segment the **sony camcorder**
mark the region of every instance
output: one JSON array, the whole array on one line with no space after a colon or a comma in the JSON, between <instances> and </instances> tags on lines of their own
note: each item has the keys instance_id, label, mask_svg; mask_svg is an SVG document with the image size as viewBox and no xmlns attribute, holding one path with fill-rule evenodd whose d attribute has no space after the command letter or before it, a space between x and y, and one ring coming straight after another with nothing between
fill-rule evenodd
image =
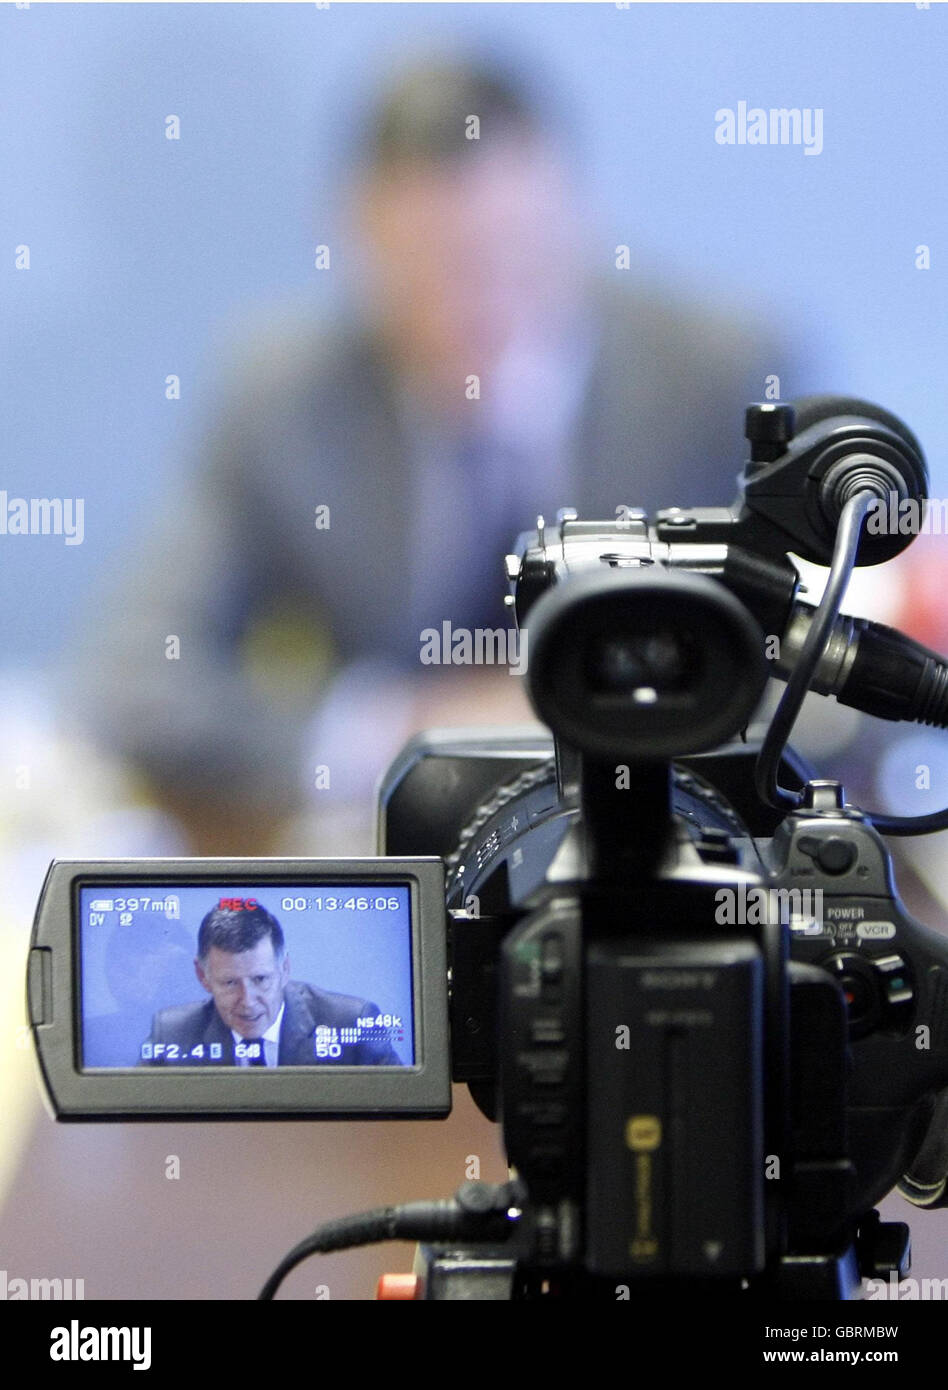
<instances>
[{"instance_id":1,"label":"sony camcorder","mask_svg":"<svg viewBox=\"0 0 948 1390\"><path fill-rule=\"evenodd\" d=\"M732 508L666 509L652 518L623 505L609 521L580 520L571 510L521 536L507 562L508 611L529 635L528 692L546 730L422 734L407 747L381 782L378 858L53 862L39 904L29 956L28 1005L43 1076L57 1116L65 1120L444 1117L454 1081L467 1083L482 1111L501 1124L512 1176L506 1185L465 1184L452 1200L385 1209L323 1227L288 1257L263 1296L306 1254L381 1239L417 1239L423 1297L616 1296L616 1288L707 1290L764 1297L853 1297L861 1278L907 1269L908 1228L880 1221L873 1206L896 1185L919 1206L945 1201L948 1148L948 940L909 917L899 900L883 837L945 829L948 812L899 820L849 805L839 782L814 778L787 743L805 694L812 689L882 718L948 726L948 665L897 631L838 612L853 565L884 563L910 544L926 502L926 465L916 437L890 412L848 397L749 407L750 455ZM804 604L795 555L830 571L819 605ZM767 727L753 723L772 674L788 683Z\"/></svg>"}]
</instances>

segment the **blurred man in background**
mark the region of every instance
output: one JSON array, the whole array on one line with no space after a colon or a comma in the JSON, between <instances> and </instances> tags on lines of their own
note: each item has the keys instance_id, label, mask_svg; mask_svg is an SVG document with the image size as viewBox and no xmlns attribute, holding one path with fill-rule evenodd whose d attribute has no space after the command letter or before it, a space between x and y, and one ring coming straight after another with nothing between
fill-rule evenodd
<instances>
[{"instance_id":1,"label":"blurred man in background","mask_svg":"<svg viewBox=\"0 0 948 1390\"><path fill-rule=\"evenodd\" d=\"M418 662L422 629L504 627L502 558L517 532L568 504L588 516L614 519L618 507L728 503L742 459L743 408L776 372L795 394L804 388L786 355L754 328L676 300L619 269L612 244L591 251L569 153L520 84L492 69L436 62L411 70L388 93L370 126L360 166L352 176L353 241L362 251L361 300L344 323L286 325L250 346L206 441L192 495L178 500L148 559L136 568L90 645L84 714L108 746L143 768L156 795L179 816L197 852L263 852L279 823L305 801L305 788L338 804L367 803L375 779L410 732L429 725L529 719L521 684L503 668L425 667Z\"/></svg>"}]
</instances>

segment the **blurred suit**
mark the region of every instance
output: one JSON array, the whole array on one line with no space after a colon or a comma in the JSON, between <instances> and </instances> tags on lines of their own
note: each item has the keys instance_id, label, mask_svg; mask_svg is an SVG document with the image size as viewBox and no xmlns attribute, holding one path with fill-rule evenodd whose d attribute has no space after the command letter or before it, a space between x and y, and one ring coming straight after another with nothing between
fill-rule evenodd
<instances>
[{"instance_id":1,"label":"blurred suit","mask_svg":"<svg viewBox=\"0 0 948 1390\"><path fill-rule=\"evenodd\" d=\"M301 751L314 710L333 676L352 662L369 659L380 669L419 674L419 629L449 617L454 626L504 626L502 557L518 532L533 527L537 513L572 504L584 515L612 519L618 507L729 503L743 459L743 409L762 396L767 375L779 373L785 396L805 389L786 349L756 327L693 306L619 276L592 291L582 336L585 347L554 390L573 389L575 399L561 421L555 450L545 441L531 460L494 434L492 474L477 456L479 415L492 384L481 382L482 400L472 400L469 463L458 465L454 439L422 438L379 341L357 323L326 328L306 321L258 339L231 378L185 494L174 497L145 554L129 562L126 581L97 615L95 638L87 643L78 688L81 714L110 749L134 760L160 786L284 801L299 784Z\"/></svg>"},{"instance_id":2,"label":"blurred suit","mask_svg":"<svg viewBox=\"0 0 948 1390\"><path fill-rule=\"evenodd\" d=\"M289 980L286 986L276 1066L301 1065L401 1065L401 1060L389 1040L373 1040L370 1035L356 1043L345 1043L341 1056L317 1060L315 1055L316 1029L322 1026L336 1030L355 1029L359 1018L376 1017L379 1008L368 1000L317 988L306 983ZM186 1065L203 1067L211 1064L236 1066L235 1039L211 1000L167 1008L155 1014L148 1043L165 1045L162 1055L138 1062L141 1066ZM167 1048L170 1043L178 1049L176 1062L167 1062ZM197 1046L202 1048L200 1060L192 1056ZM215 1062L211 1049L215 1044L218 1049Z\"/></svg>"}]
</instances>

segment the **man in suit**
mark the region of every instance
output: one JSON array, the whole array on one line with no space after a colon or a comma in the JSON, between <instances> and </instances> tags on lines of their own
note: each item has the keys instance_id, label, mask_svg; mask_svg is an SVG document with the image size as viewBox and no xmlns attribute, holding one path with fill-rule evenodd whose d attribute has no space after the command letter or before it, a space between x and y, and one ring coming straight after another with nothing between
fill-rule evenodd
<instances>
[{"instance_id":1,"label":"man in suit","mask_svg":"<svg viewBox=\"0 0 948 1390\"><path fill-rule=\"evenodd\" d=\"M174 496L165 523L150 526L150 554L130 566L119 598L99 609L84 674L70 694L104 742L143 770L160 799L184 822L198 853L263 853L274 823L300 806L367 800L378 775L412 731L437 724L521 722L532 717L519 683L504 668L421 666L419 636L423 629L505 627L503 559L518 532L569 504L586 517L613 519L620 506L727 504L743 459L743 407L777 377L786 396L806 389L787 352L746 320L669 292L644 268L627 270L613 243L589 234L569 159L533 100L505 75L462 64L433 64L408 73L380 105L351 185L355 233L338 248L360 301L331 324L301 315L262 333L225 373L223 403L203 444L195 484ZM590 268L586 246L599 244L598 262Z\"/></svg>"},{"instance_id":2,"label":"man in suit","mask_svg":"<svg viewBox=\"0 0 948 1390\"><path fill-rule=\"evenodd\" d=\"M368 1000L323 990L290 979L290 964L279 920L258 904L238 908L217 906L204 917L199 930L195 971L202 986L212 997L208 1001L163 1009L155 1015L150 1036L143 1049L142 1065L196 1065L281 1066L334 1064L354 1066L402 1065L390 1041L362 1038L357 1042L342 1042L339 1055L317 1054L318 1044L336 1042L341 1030L356 1027L358 1019L377 1016L377 1006Z\"/></svg>"}]
</instances>

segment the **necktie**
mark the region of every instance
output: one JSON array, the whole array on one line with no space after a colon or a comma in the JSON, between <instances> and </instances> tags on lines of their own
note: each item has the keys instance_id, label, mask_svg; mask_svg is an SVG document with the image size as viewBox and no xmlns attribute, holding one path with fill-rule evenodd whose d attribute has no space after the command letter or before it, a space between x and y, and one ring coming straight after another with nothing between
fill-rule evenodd
<instances>
[{"instance_id":1,"label":"necktie","mask_svg":"<svg viewBox=\"0 0 948 1390\"><path fill-rule=\"evenodd\" d=\"M252 1056L249 1060L249 1066L266 1066L265 1051L265 1043L262 1038L258 1040L260 1051L258 1055Z\"/></svg>"},{"instance_id":2,"label":"necktie","mask_svg":"<svg viewBox=\"0 0 948 1390\"><path fill-rule=\"evenodd\" d=\"M471 627L501 627L508 621L502 600L506 590L503 559L523 521L512 513L511 499L516 493L517 460L485 438L472 435L461 443L457 459L460 489L464 498L463 510L454 529L459 551L457 579L461 581L454 593L457 615L445 613L458 624Z\"/></svg>"}]
</instances>

